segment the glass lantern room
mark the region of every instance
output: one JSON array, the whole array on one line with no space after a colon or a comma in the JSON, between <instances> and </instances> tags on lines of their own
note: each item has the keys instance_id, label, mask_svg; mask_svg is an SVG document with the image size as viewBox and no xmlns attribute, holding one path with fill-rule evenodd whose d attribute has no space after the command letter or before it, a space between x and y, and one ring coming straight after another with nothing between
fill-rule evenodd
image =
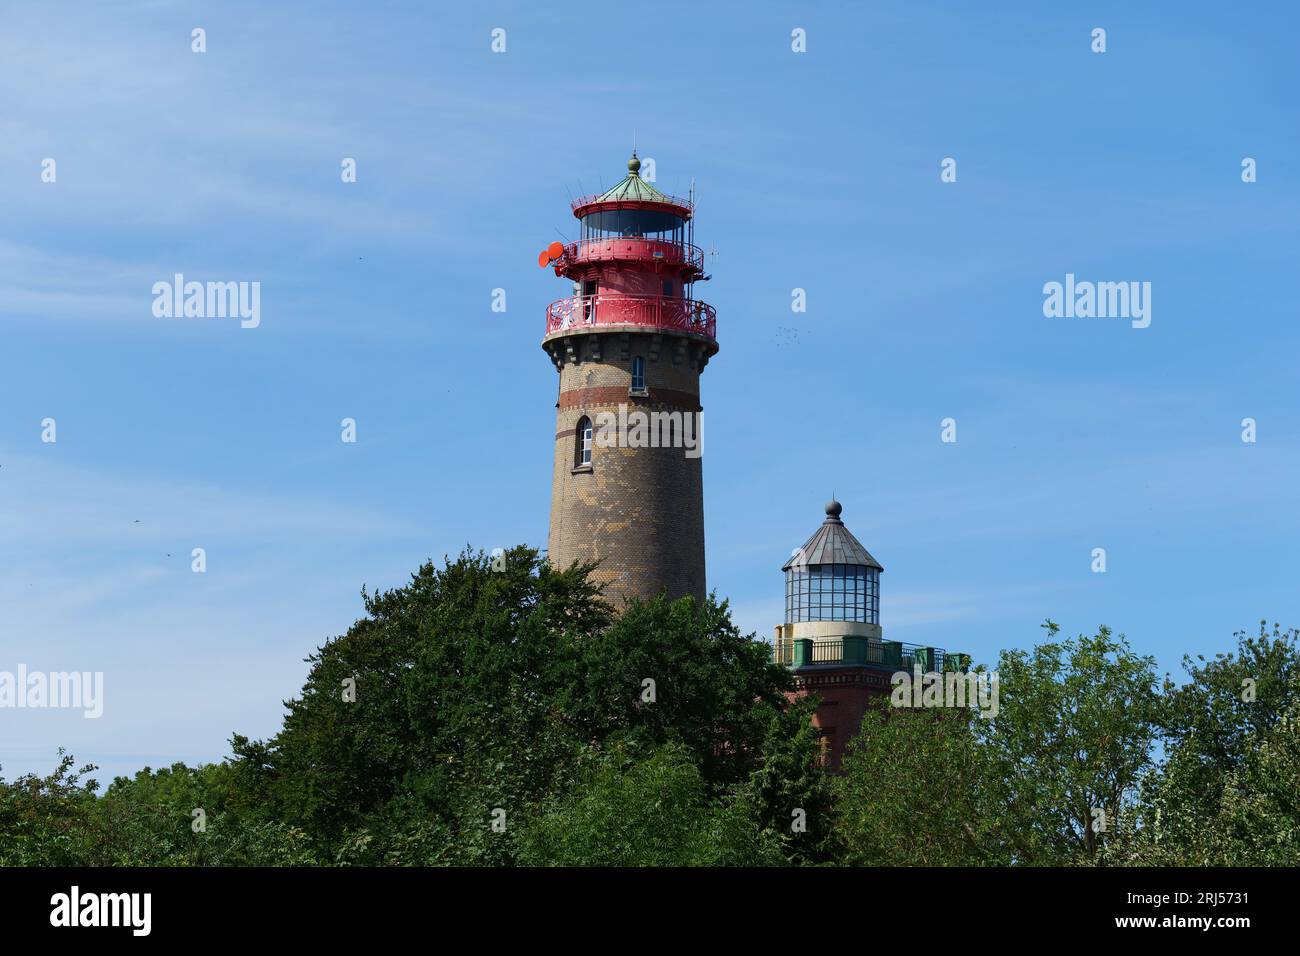
<instances>
[{"instance_id":1,"label":"glass lantern room","mask_svg":"<svg viewBox=\"0 0 1300 956\"><path fill-rule=\"evenodd\" d=\"M879 573L876 569L840 564L834 564L804 569L791 569L786 572L786 623L825 621L843 621L879 624Z\"/></svg>"},{"instance_id":2,"label":"glass lantern room","mask_svg":"<svg viewBox=\"0 0 1300 956\"><path fill-rule=\"evenodd\" d=\"M844 526L840 518L842 506L833 500L826 507L826 519L820 528L801 548L797 549L783 568L786 574L786 623L838 621L879 625L879 576L883 568Z\"/></svg>"}]
</instances>

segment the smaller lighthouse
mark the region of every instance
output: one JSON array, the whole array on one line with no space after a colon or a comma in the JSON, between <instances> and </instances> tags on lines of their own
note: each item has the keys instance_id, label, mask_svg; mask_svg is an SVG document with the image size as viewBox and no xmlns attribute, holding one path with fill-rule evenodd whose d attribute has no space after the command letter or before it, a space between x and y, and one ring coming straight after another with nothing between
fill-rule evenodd
<instances>
[{"instance_id":1,"label":"smaller lighthouse","mask_svg":"<svg viewBox=\"0 0 1300 956\"><path fill-rule=\"evenodd\" d=\"M881 643L882 632L879 622L879 577L884 569L841 521L842 505L833 499L826 505L824 522L782 568L786 575L786 623L778 629L783 639L817 642L848 637Z\"/></svg>"},{"instance_id":2,"label":"smaller lighthouse","mask_svg":"<svg viewBox=\"0 0 1300 956\"><path fill-rule=\"evenodd\" d=\"M825 765L832 771L838 770L846 745L857 733L867 706L873 698L890 695L893 673L919 666L924 673L949 668L965 669L966 655L946 654L942 649L884 640L880 619L880 576L884 568L851 533L841 520L842 505L833 499L826 505L824 522L782 567L786 577L786 621L775 628L774 655L776 660L793 668L796 685L793 697L817 694L820 702L813 720L822 737Z\"/></svg>"}]
</instances>

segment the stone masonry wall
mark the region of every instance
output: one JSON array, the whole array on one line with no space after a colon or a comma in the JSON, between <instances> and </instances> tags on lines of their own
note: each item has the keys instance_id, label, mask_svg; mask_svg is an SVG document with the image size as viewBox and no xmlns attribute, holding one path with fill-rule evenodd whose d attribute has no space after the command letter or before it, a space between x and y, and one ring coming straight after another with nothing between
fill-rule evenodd
<instances>
[{"instance_id":1,"label":"stone masonry wall","mask_svg":"<svg viewBox=\"0 0 1300 956\"><path fill-rule=\"evenodd\" d=\"M633 594L647 599L663 590L673 599L689 594L702 601L705 593L702 463L681 447L626 447L625 435L615 448L593 443L591 467L578 467L577 422L586 415L596 424L599 412L618 413L620 402L631 410L699 412L699 374L708 357L707 347L691 337L634 332L579 332L544 343L560 371L548 557L554 566L565 567L577 561L600 561L593 578L606 586L606 595L617 606ZM630 395L632 359L644 357L647 396Z\"/></svg>"}]
</instances>

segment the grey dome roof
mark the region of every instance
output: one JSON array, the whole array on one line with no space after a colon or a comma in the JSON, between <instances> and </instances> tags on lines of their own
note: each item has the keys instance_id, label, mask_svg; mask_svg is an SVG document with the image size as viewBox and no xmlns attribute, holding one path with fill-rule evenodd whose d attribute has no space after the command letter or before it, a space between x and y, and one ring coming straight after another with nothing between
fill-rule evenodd
<instances>
[{"instance_id":1,"label":"grey dome roof","mask_svg":"<svg viewBox=\"0 0 1300 956\"><path fill-rule=\"evenodd\" d=\"M821 526L782 567L782 571L813 566L839 564L868 567L883 571L883 567L847 529L839 517L843 507L833 499L826 507L827 517Z\"/></svg>"}]
</instances>

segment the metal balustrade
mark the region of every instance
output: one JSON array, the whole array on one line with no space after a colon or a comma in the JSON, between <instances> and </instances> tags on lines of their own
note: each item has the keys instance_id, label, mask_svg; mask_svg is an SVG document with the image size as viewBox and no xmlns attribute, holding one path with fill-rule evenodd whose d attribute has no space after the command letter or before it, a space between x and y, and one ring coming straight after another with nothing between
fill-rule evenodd
<instances>
[{"instance_id":1,"label":"metal balustrade","mask_svg":"<svg viewBox=\"0 0 1300 956\"><path fill-rule=\"evenodd\" d=\"M704 251L692 244L664 239L624 236L601 236L576 241L565 245L562 258L555 263L556 270L562 272L566 267L583 265L588 263L614 261L660 264L676 267L684 266L696 273L702 273L704 266Z\"/></svg>"},{"instance_id":2,"label":"metal balustrade","mask_svg":"<svg viewBox=\"0 0 1300 956\"><path fill-rule=\"evenodd\" d=\"M599 293L594 295L569 297L551 303L547 310L547 335L592 327L625 325L687 332L716 341L716 313L713 307L701 301L670 296L630 295L615 293Z\"/></svg>"},{"instance_id":3,"label":"metal balustrade","mask_svg":"<svg viewBox=\"0 0 1300 956\"><path fill-rule=\"evenodd\" d=\"M920 664L923 672L967 669L970 664L969 655L956 652L949 653L940 648L889 641L880 641L862 637L810 640L810 659L804 660L796 640L781 640L772 647L775 662L789 666L804 666L822 664L861 664L911 671L915 664Z\"/></svg>"}]
</instances>

